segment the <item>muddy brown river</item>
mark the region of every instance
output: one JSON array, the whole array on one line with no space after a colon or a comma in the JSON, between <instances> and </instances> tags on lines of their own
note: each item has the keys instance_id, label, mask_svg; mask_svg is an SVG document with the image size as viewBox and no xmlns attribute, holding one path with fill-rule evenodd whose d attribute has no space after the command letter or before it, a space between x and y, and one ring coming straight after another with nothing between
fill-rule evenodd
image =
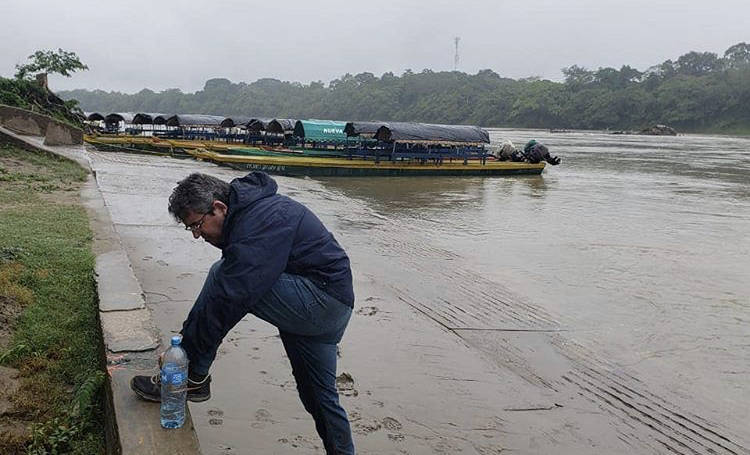
<instances>
[{"instance_id":1,"label":"muddy brown river","mask_svg":"<svg viewBox=\"0 0 750 455\"><path fill-rule=\"evenodd\" d=\"M691 401L698 410L719 420L733 421L746 437L750 413L750 140L743 138L692 136L666 137L623 136L581 132L558 134L535 131L491 130L492 142L510 139L520 146L531 136L543 142L564 159L562 166L548 167L542 176L512 178L332 179L324 182L326 189L360 201L373 213L339 223L339 230L374 230L397 246L386 256L408 266L399 271L384 265L381 272L394 282L451 282L488 295L498 286L527 300L541 314L551 316L565 332L596 355L627 368L644 380ZM469 302L471 295L451 289L448 304L467 309L449 319L439 307L424 310L449 326L494 326L504 321L491 321L482 316L481 305Z\"/></svg>"},{"instance_id":2,"label":"muddy brown river","mask_svg":"<svg viewBox=\"0 0 750 455\"><path fill-rule=\"evenodd\" d=\"M577 338L610 359L648 373L682 394L705 398L705 407L733 409L750 421L750 254L750 139L700 136L656 137L576 133L554 134L538 131L490 130L493 142L511 138L518 146L533 136L564 159L562 166L549 166L542 176L509 178L333 179L322 182L327 190L361 202L368 210L359 217L346 217L337 228L341 230L376 231L399 246L386 257L414 265L409 278L423 282L457 275L470 288L474 276L479 283L493 283L523 297L552 315ZM394 270L383 266L385 276ZM403 279L399 272L392 279Z\"/></svg>"},{"instance_id":3,"label":"muddy brown river","mask_svg":"<svg viewBox=\"0 0 750 455\"><path fill-rule=\"evenodd\" d=\"M355 273L356 313L341 346L340 371L351 376L341 385L360 454L470 453L484 455L509 450L519 453L749 453L750 430L750 139L706 136L650 137L578 132L552 134L544 131L490 130L493 143L510 138L518 146L535 137L563 159L561 166L549 166L540 177L352 178L308 179L277 177L281 191L311 206L350 253ZM197 169L230 179L243 173L200 163L92 151L98 179L152 311L165 336L178 329L218 251L191 239L166 214L166 196L176 180ZM214 367L214 399L191 407L204 454L324 453L302 408L273 328L247 317L227 337Z\"/></svg>"}]
</instances>

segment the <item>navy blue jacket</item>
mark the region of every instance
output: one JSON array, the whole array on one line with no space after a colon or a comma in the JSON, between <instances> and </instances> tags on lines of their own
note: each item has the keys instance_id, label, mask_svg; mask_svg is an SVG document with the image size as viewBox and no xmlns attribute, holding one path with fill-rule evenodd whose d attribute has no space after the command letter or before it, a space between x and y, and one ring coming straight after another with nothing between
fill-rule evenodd
<instances>
[{"instance_id":1,"label":"navy blue jacket","mask_svg":"<svg viewBox=\"0 0 750 455\"><path fill-rule=\"evenodd\" d=\"M354 297L349 258L333 236L310 210L300 203L277 193L277 183L263 172L253 172L232 182L227 214L223 224L222 257L224 261L215 273L216 285L209 287L210 293L194 306L183 325L183 346L191 359L214 352L230 329L243 318L284 272L308 278L321 289L344 304L353 307Z\"/></svg>"}]
</instances>

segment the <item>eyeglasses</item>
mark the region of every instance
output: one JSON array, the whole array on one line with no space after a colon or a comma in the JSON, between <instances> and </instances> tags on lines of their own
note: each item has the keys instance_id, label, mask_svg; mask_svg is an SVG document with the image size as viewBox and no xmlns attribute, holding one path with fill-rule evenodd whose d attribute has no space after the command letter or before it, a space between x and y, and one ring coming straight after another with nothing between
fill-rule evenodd
<instances>
[{"instance_id":1,"label":"eyeglasses","mask_svg":"<svg viewBox=\"0 0 750 455\"><path fill-rule=\"evenodd\" d=\"M208 212L203 214L203 215L198 221L191 224L185 226L185 230L189 231L194 232L198 231L202 226L205 220L206 215L210 214L212 212Z\"/></svg>"}]
</instances>

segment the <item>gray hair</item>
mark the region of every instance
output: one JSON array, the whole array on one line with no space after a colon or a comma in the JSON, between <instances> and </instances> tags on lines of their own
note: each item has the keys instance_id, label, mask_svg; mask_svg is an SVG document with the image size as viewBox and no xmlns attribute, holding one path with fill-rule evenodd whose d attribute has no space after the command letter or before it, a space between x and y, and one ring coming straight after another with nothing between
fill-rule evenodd
<instances>
[{"instance_id":1,"label":"gray hair","mask_svg":"<svg viewBox=\"0 0 750 455\"><path fill-rule=\"evenodd\" d=\"M174 217L177 221L183 221L190 211L202 214L212 212L212 205L215 200L219 200L228 206L229 201L230 189L229 183L215 177L206 174L194 173L177 183L179 184L173 190L169 200L168 210Z\"/></svg>"}]
</instances>

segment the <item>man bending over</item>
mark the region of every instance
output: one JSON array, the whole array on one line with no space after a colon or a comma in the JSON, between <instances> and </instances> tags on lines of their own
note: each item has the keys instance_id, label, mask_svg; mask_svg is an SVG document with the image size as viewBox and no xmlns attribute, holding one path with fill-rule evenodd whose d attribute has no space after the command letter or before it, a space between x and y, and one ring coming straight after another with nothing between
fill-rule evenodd
<instances>
[{"instance_id":1,"label":"man bending over","mask_svg":"<svg viewBox=\"0 0 750 455\"><path fill-rule=\"evenodd\" d=\"M169 200L169 212L189 230L196 239L200 237L223 252L221 259L212 265L201 291L182 327L183 345L189 359L188 401L204 401L210 398L210 368L222 339L248 312L277 327L292 368L301 401L314 420L328 455L355 454L346 411L340 406L336 383L337 344L342 337L351 315L354 298L349 258L333 236L307 207L277 192L277 183L263 172L253 172L229 183L205 174L194 173L178 183ZM135 376L130 386L142 399L160 401L160 383L148 376Z\"/></svg>"}]
</instances>

